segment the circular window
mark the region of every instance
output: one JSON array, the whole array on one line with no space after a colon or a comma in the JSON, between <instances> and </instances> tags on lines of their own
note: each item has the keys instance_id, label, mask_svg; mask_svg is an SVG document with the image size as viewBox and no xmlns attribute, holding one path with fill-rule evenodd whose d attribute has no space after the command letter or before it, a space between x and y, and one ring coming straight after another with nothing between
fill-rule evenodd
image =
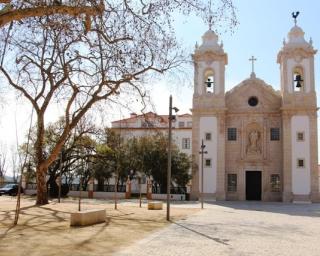
<instances>
[{"instance_id":1,"label":"circular window","mask_svg":"<svg viewBox=\"0 0 320 256\"><path fill-rule=\"evenodd\" d=\"M258 102L258 98L254 96L252 98L251 96L248 100L248 104L252 107L253 107L257 106Z\"/></svg>"}]
</instances>

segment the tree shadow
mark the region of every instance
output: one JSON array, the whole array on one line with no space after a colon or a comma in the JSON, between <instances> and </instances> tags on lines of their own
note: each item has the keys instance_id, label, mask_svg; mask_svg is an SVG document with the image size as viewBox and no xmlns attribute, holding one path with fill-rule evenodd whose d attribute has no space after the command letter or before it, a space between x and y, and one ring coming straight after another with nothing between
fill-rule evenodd
<instances>
[{"instance_id":1,"label":"tree shadow","mask_svg":"<svg viewBox=\"0 0 320 256\"><path fill-rule=\"evenodd\" d=\"M227 239L222 239L210 236L204 233L200 232L196 230L186 226L180 223L176 222L171 222L174 224L186 230L203 237L216 242L224 245L230 245L228 244L229 240Z\"/></svg>"},{"instance_id":2,"label":"tree shadow","mask_svg":"<svg viewBox=\"0 0 320 256\"><path fill-rule=\"evenodd\" d=\"M13 225L15 210L3 211L2 217L0 219L2 219L0 229L1 231L0 236L0 240L2 240L7 236L9 232L13 235L22 231L31 231L40 232L44 235L48 234L52 231L59 231L66 230L71 227L69 225L69 217L70 211L65 211L61 210L53 209L47 206L31 205L32 206L21 207L19 221L17 225ZM110 217L107 217L104 223L104 226L108 226L110 222ZM80 228L86 228L89 226L84 226ZM55 225L51 225L54 223Z\"/></svg>"}]
</instances>

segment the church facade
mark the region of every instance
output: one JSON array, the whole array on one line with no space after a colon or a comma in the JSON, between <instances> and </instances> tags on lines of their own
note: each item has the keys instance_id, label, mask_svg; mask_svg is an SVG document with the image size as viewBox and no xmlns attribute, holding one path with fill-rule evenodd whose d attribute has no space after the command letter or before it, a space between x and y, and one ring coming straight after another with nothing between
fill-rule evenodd
<instances>
[{"instance_id":1,"label":"church facade","mask_svg":"<svg viewBox=\"0 0 320 256\"><path fill-rule=\"evenodd\" d=\"M259 78L252 72L250 77L229 91L225 92L225 67L228 62L228 57L214 32L210 30L203 35L203 41L201 45L197 46L192 56L194 64L194 89L192 113L192 153L194 164L192 180L191 198L196 199L200 197L202 192L205 199L228 200L252 200L292 202L297 201L319 201L319 190L317 128L317 108L314 73L314 56L316 52L312 45L312 41L308 42L304 39L304 31L296 25L290 31L287 39L278 53L277 62L280 66L281 88L279 92ZM205 146L203 157L199 154L202 141Z\"/></svg>"}]
</instances>

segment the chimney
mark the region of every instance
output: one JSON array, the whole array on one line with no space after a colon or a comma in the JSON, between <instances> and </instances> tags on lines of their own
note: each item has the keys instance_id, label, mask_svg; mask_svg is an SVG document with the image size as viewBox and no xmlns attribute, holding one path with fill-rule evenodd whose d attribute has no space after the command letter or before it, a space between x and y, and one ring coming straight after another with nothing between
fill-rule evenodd
<instances>
[{"instance_id":1,"label":"chimney","mask_svg":"<svg viewBox=\"0 0 320 256\"><path fill-rule=\"evenodd\" d=\"M136 113L131 113L130 116L130 118L134 118L138 116L137 115Z\"/></svg>"}]
</instances>

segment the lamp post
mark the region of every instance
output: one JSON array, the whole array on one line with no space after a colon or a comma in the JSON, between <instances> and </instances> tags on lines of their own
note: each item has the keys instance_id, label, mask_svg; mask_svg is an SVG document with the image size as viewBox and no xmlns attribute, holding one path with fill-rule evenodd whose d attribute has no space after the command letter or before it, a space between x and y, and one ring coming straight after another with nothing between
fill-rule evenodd
<instances>
[{"instance_id":1,"label":"lamp post","mask_svg":"<svg viewBox=\"0 0 320 256\"><path fill-rule=\"evenodd\" d=\"M202 150L198 153L201 154L201 209L205 208L203 206L203 155L208 153L209 152L205 151L204 150L206 146L205 144L204 146L203 140L202 138L201 147L199 148Z\"/></svg>"},{"instance_id":2,"label":"lamp post","mask_svg":"<svg viewBox=\"0 0 320 256\"><path fill-rule=\"evenodd\" d=\"M167 180L167 215L166 217L167 221L170 221L170 198L171 172L171 150L172 132L172 120L176 119L174 118L176 117L172 115L172 110L173 110L178 113L179 109L175 107L172 107L172 95L170 95L169 100L169 124L168 143L168 161Z\"/></svg>"},{"instance_id":3,"label":"lamp post","mask_svg":"<svg viewBox=\"0 0 320 256\"><path fill-rule=\"evenodd\" d=\"M60 159L59 164L60 174L58 178L58 183L59 181L58 186L58 203L60 203L61 199L61 190L62 174L62 151L61 149L60 155Z\"/></svg>"},{"instance_id":4,"label":"lamp post","mask_svg":"<svg viewBox=\"0 0 320 256\"><path fill-rule=\"evenodd\" d=\"M139 174L138 178L139 188L139 206L141 209L142 205L142 199L141 184L141 177Z\"/></svg>"}]
</instances>

